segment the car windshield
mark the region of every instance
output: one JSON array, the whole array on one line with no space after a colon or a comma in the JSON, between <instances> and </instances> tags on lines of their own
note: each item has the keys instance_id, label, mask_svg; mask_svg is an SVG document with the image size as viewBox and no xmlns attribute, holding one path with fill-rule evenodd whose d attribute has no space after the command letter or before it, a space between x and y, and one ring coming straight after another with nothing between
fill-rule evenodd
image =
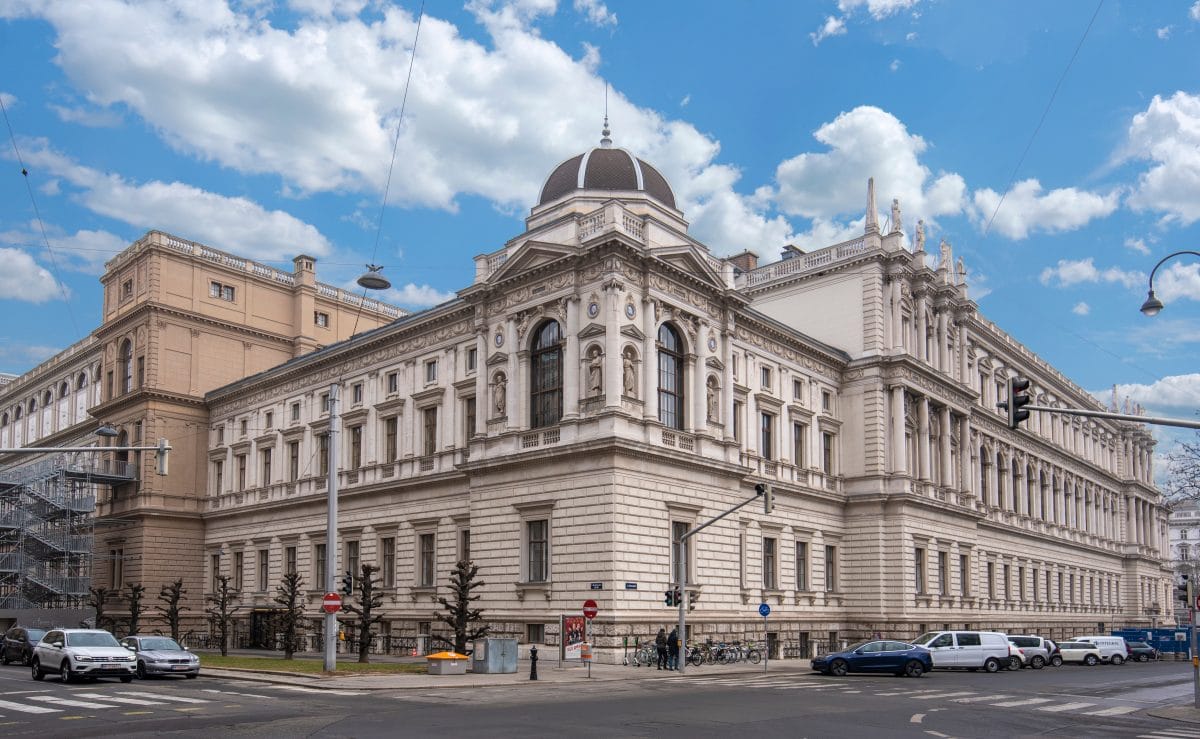
<instances>
[{"instance_id":1,"label":"car windshield","mask_svg":"<svg viewBox=\"0 0 1200 739\"><path fill-rule=\"evenodd\" d=\"M912 643L915 644L924 645L938 634L935 632L928 632L924 633L912 640Z\"/></svg>"},{"instance_id":2,"label":"car windshield","mask_svg":"<svg viewBox=\"0 0 1200 739\"><path fill-rule=\"evenodd\" d=\"M82 632L80 633L71 633L67 634L67 644L71 646L82 647L118 647L120 646L116 639L111 634L104 632Z\"/></svg>"},{"instance_id":3,"label":"car windshield","mask_svg":"<svg viewBox=\"0 0 1200 739\"><path fill-rule=\"evenodd\" d=\"M167 650L182 651L182 647L172 639L168 638L149 638L141 640L141 649L146 650Z\"/></svg>"},{"instance_id":4,"label":"car windshield","mask_svg":"<svg viewBox=\"0 0 1200 739\"><path fill-rule=\"evenodd\" d=\"M26 630L28 637L29 641L34 642L38 641L46 634L46 630L40 629L31 629Z\"/></svg>"}]
</instances>

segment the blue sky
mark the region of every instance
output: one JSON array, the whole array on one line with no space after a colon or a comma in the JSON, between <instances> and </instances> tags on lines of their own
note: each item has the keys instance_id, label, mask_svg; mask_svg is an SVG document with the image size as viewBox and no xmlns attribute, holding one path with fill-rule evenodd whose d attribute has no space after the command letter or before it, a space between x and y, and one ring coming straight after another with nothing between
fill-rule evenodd
<instances>
[{"instance_id":1,"label":"blue sky","mask_svg":"<svg viewBox=\"0 0 1200 739\"><path fill-rule=\"evenodd\" d=\"M927 0L836 0L750 3L533 0L426 3L386 209L381 206L421 5L358 0L0 1L0 94L7 116L0 167L0 371L20 373L93 329L99 320L102 263L149 229L159 229L283 268L299 251L317 256L320 279L347 287L368 260L383 264L396 289L385 298L413 309L438 303L471 282L474 255L495 250L519 231L545 177L558 162L598 143L606 86L614 139L664 171L696 236L720 255L749 249L772 262L786 242L815 249L861 232L867 176L875 177L881 207L899 196L907 228L923 217L931 244L945 237L965 260L971 292L985 315L1090 391L1111 388L1160 414L1193 417L1200 404L1200 257L1173 258L1155 277L1167 310L1152 320L1139 314L1149 271L1163 255L1200 244L1200 2L931 2Z\"/></svg>"}]
</instances>

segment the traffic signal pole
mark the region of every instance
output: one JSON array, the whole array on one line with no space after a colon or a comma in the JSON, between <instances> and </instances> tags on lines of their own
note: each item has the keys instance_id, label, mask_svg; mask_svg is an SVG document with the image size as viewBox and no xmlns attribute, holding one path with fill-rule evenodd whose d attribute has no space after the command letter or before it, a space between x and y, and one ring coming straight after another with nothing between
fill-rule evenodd
<instances>
[{"instance_id":1,"label":"traffic signal pole","mask_svg":"<svg viewBox=\"0 0 1200 739\"><path fill-rule=\"evenodd\" d=\"M338 476L337 467L338 457L337 453L340 428L339 403L340 384L336 382L329 387L328 473L327 488L327 522L325 580L325 593L336 592L337 564ZM337 614L326 612L324 622L324 669L327 673L336 671L337 623Z\"/></svg>"}]
</instances>

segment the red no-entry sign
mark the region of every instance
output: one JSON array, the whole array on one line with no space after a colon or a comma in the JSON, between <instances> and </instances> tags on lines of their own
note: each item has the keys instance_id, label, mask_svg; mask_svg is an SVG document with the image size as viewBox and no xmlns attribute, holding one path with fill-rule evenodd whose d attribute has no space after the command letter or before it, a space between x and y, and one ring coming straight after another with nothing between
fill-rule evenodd
<instances>
[{"instance_id":1,"label":"red no-entry sign","mask_svg":"<svg viewBox=\"0 0 1200 739\"><path fill-rule=\"evenodd\" d=\"M327 613L336 613L342 608L342 600L339 594L330 592L332 593L326 593L323 597L323 610Z\"/></svg>"},{"instance_id":2,"label":"red no-entry sign","mask_svg":"<svg viewBox=\"0 0 1200 739\"><path fill-rule=\"evenodd\" d=\"M594 619L598 612L597 603L591 599L587 599L583 605L583 615L589 620Z\"/></svg>"}]
</instances>

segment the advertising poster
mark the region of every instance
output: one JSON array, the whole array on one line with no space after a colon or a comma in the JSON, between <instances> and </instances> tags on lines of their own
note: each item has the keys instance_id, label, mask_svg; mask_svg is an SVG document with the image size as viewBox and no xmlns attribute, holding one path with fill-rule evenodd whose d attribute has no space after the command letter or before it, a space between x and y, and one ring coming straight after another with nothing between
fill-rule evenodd
<instances>
[{"instance_id":1,"label":"advertising poster","mask_svg":"<svg viewBox=\"0 0 1200 739\"><path fill-rule=\"evenodd\" d=\"M586 619L581 615L564 615L560 617L561 638L560 645L560 659L569 660L581 660L582 645L586 638Z\"/></svg>"}]
</instances>

